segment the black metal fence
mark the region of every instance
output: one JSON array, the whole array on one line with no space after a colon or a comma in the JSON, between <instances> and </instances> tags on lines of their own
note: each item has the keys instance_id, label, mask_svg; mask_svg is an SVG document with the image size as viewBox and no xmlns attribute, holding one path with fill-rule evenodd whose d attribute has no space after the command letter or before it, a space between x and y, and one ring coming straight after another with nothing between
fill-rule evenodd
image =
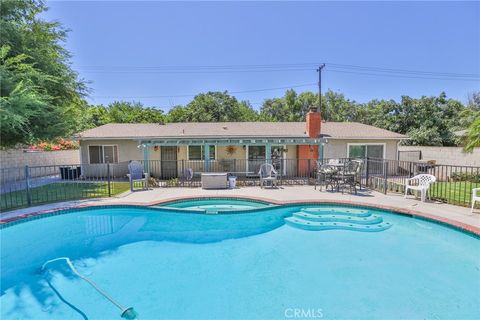
<instances>
[{"instance_id":1,"label":"black metal fence","mask_svg":"<svg viewBox=\"0 0 480 320\"><path fill-rule=\"evenodd\" d=\"M405 188L406 180L418 174L429 174L435 176L436 182L432 184L429 191L430 199L451 204L465 206L470 206L472 197L472 189L476 188L480 188L480 167L468 166L460 166L436 164L427 162L416 162L395 160L379 159L368 159L366 162L366 184L372 189L386 193L391 192L405 193Z\"/></svg>"},{"instance_id":2,"label":"black metal fence","mask_svg":"<svg viewBox=\"0 0 480 320\"><path fill-rule=\"evenodd\" d=\"M47 166L32 166L5 168L0 168L0 207L1 211L17 208L26 207L45 203L84 199L100 197L106 197L117 194L129 190L129 184L126 178L127 168L128 162L108 164L51 165Z\"/></svg>"},{"instance_id":3,"label":"black metal fence","mask_svg":"<svg viewBox=\"0 0 480 320\"><path fill-rule=\"evenodd\" d=\"M258 171L263 163L271 163L278 173L278 177L279 183L284 185L305 184L312 184L316 176L317 159L285 159L263 160L233 159L223 159L206 161L200 160L157 160L141 161L144 165L145 169L155 179L158 186L164 187L177 186L197 187L201 186L201 173L206 172L225 172L237 177L237 185L242 186L255 185L259 185ZM187 168L193 170L193 179L187 179L186 175Z\"/></svg>"},{"instance_id":4,"label":"black metal fence","mask_svg":"<svg viewBox=\"0 0 480 320\"><path fill-rule=\"evenodd\" d=\"M0 207L2 211L52 202L114 196L129 190L128 174L128 162L110 164L89 164L4 168L0 169ZM238 159L206 160L161 160L141 161L145 169L151 175L150 187L201 187L201 172L226 172L237 177L237 185L241 187L259 185L258 171L262 163L268 162L272 164L278 173L278 185L304 185L316 183L318 164L317 159L283 159L261 160ZM432 199L457 205L467 206L471 204L472 189L480 187L480 167L438 165L421 162L367 158L364 162L360 177L362 185L381 192L404 192L406 180L420 173L433 174L438 180L430 189L430 195ZM192 179L187 179L186 172L190 168L194 173ZM341 163L346 163L350 158L334 159ZM327 163L332 159L324 159L323 163Z\"/></svg>"}]
</instances>

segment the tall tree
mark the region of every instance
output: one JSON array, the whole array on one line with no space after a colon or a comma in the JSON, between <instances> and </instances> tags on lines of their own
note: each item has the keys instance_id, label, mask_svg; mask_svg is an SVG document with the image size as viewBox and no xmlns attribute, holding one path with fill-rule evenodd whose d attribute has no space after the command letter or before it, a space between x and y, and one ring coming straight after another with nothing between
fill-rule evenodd
<instances>
[{"instance_id":1,"label":"tall tree","mask_svg":"<svg viewBox=\"0 0 480 320\"><path fill-rule=\"evenodd\" d=\"M185 107L176 107L171 110L167 116L167 120L173 122L178 122L182 121L187 122L217 122L254 121L257 119L257 115L255 111L250 105L249 103L243 101L239 102L236 98L230 95L226 92L211 92L199 94Z\"/></svg>"},{"instance_id":2,"label":"tall tree","mask_svg":"<svg viewBox=\"0 0 480 320\"><path fill-rule=\"evenodd\" d=\"M83 108L85 104L83 97L86 91L86 87L69 65L70 55L62 46L66 38L66 32L59 23L43 21L38 15L47 9L42 1L30 0L6 0L0 2L0 37L1 59L1 86L0 115L2 123L2 145L10 146L19 143L28 143L38 139L50 139L71 134L77 129Z\"/></svg>"},{"instance_id":3,"label":"tall tree","mask_svg":"<svg viewBox=\"0 0 480 320\"><path fill-rule=\"evenodd\" d=\"M305 92L298 94L293 90L291 89L286 91L284 96L281 98L274 98L265 100L260 110L260 118L264 121L282 121L289 122L304 121L306 114L311 107L318 105L318 96L311 92Z\"/></svg>"},{"instance_id":4,"label":"tall tree","mask_svg":"<svg viewBox=\"0 0 480 320\"><path fill-rule=\"evenodd\" d=\"M480 117L473 122L469 128L466 139L464 149L469 152L473 150L475 148L479 148L480 146Z\"/></svg>"},{"instance_id":5,"label":"tall tree","mask_svg":"<svg viewBox=\"0 0 480 320\"><path fill-rule=\"evenodd\" d=\"M150 107L144 107L140 102L133 102L117 101L106 106L100 105L87 108L85 117L87 117L87 127L94 127L109 123L161 123L165 122L165 117L162 110Z\"/></svg>"}]
</instances>

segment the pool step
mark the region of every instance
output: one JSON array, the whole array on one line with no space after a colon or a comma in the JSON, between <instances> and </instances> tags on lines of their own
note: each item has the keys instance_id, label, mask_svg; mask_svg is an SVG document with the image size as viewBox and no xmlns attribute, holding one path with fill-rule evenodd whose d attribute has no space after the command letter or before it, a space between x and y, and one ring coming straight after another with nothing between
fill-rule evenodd
<instances>
[{"instance_id":1,"label":"pool step","mask_svg":"<svg viewBox=\"0 0 480 320\"><path fill-rule=\"evenodd\" d=\"M305 220L300 218L293 217L285 218L285 222L289 225L293 227L305 230L313 231L317 231L338 229L358 231L369 232L375 232L382 231L386 230L391 227L391 224L387 222L367 225L363 224L350 223L344 222L318 222Z\"/></svg>"},{"instance_id":2,"label":"pool step","mask_svg":"<svg viewBox=\"0 0 480 320\"><path fill-rule=\"evenodd\" d=\"M316 208L302 208L301 211L304 212L311 214L320 215L328 214L341 215L353 216L360 217L367 217L371 215L371 214L368 210L358 209L349 208L347 209L328 207L320 207Z\"/></svg>"},{"instance_id":3,"label":"pool step","mask_svg":"<svg viewBox=\"0 0 480 320\"><path fill-rule=\"evenodd\" d=\"M327 207L312 207L308 208L303 208L298 212L296 212L290 217L285 218L286 225L305 230L317 231L324 230L340 229L349 230L369 232L382 231L391 227L391 223L385 222L381 216L371 214L368 210L349 208Z\"/></svg>"},{"instance_id":4,"label":"pool step","mask_svg":"<svg viewBox=\"0 0 480 320\"><path fill-rule=\"evenodd\" d=\"M382 223L383 221L382 217L375 215L371 215L363 217L364 216L355 216L335 214L323 214L321 215L317 214L313 214L302 211L293 213L293 216L298 219L299 218L305 220L316 222L338 222L353 223L365 225L370 224L375 224Z\"/></svg>"}]
</instances>

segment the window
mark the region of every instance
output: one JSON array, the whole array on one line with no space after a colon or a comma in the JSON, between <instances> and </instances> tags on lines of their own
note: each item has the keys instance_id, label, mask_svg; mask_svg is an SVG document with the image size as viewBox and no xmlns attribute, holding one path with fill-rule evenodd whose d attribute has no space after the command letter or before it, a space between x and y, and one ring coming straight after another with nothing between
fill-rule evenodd
<instances>
[{"instance_id":1,"label":"window","mask_svg":"<svg viewBox=\"0 0 480 320\"><path fill-rule=\"evenodd\" d=\"M351 158L362 158L366 157L373 158L384 158L385 144L348 144L348 157Z\"/></svg>"},{"instance_id":2,"label":"window","mask_svg":"<svg viewBox=\"0 0 480 320\"><path fill-rule=\"evenodd\" d=\"M99 146L89 146L89 164L112 163L118 163L118 147L113 145L103 145Z\"/></svg>"},{"instance_id":3,"label":"window","mask_svg":"<svg viewBox=\"0 0 480 320\"><path fill-rule=\"evenodd\" d=\"M202 146L188 146L188 160L203 160L205 159L204 152L204 147ZM209 156L210 160L215 160L216 156L216 146L210 144L209 149Z\"/></svg>"},{"instance_id":4,"label":"window","mask_svg":"<svg viewBox=\"0 0 480 320\"><path fill-rule=\"evenodd\" d=\"M248 146L248 160L265 160L266 155L265 154L265 146Z\"/></svg>"}]
</instances>

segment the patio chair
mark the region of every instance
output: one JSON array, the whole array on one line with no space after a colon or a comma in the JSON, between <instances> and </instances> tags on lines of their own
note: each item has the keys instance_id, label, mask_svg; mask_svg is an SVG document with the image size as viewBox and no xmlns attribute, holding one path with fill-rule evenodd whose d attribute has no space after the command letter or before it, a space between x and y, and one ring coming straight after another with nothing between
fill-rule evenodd
<instances>
[{"instance_id":1,"label":"patio chair","mask_svg":"<svg viewBox=\"0 0 480 320\"><path fill-rule=\"evenodd\" d=\"M338 172L337 177L337 189L342 188L342 194L344 191L344 187L348 186L351 193L352 187L356 195L357 193L356 187L357 183L357 178L361 164L358 160L352 160L345 163L343 169Z\"/></svg>"},{"instance_id":2,"label":"patio chair","mask_svg":"<svg viewBox=\"0 0 480 320\"><path fill-rule=\"evenodd\" d=\"M189 184L189 186L193 186L192 185L194 174L193 169L191 168L186 168L184 172L184 184L185 182Z\"/></svg>"},{"instance_id":3,"label":"patio chair","mask_svg":"<svg viewBox=\"0 0 480 320\"><path fill-rule=\"evenodd\" d=\"M420 191L421 193L421 202L425 202L426 198L428 195L428 191L430 187L430 185L436 181L436 177L432 175L428 174L420 174L408 179L406 179L405 192L405 198L406 198L408 194L408 190Z\"/></svg>"},{"instance_id":4,"label":"patio chair","mask_svg":"<svg viewBox=\"0 0 480 320\"><path fill-rule=\"evenodd\" d=\"M141 182L144 190L148 189L148 185L150 176L149 173L145 173L144 170L144 166L138 161L132 161L128 164L128 168L129 174L126 175L129 179L130 184L130 188L133 193L134 189L134 186L135 182Z\"/></svg>"},{"instance_id":5,"label":"patio chair","mask_svg":"<svg viewBox=\"0 0 480 320\"><path fill-rule=\"evenodd\" d=\"M472 189L472 203L471 212L473 213L475 206L475 204L477 201L480 202L480 188L476 188Z\"/></svg>"},{"instance_id":6,"label":"patio chair","mask_svg":"<svg viewBox=\"0 0 480 320\"><path fill-rule=\"evenodd\" d=\"M355 184L358 185L360 190L362 190L362 174L364 166L364 161L360 159L356 159L358 160L352 160L358 163L358 166L356 170L355 177Z\"/></svg>"},{"instance_id":7,"label":"patio chair","mask_svg":"<svg viewBox=\"0 0 480 320\"><path fill-rule=\"evenodd\" d=\"M328 162L329 165L338 165L340 164L340 160L338 159L336 159L332 158L334 159L329 159Z\"/></svg>"},{"instance_id":8,"label":"patio chair","mask_svg":"<svg viewBox=\"0 0 480 320\"><path fill-rule=\"evenodd\" d=\"M322 164L322 162L321 161L317 161L317 176L316 183L314 189L316 190L317 185L321 186L319 187L320 192L322 190L322 186L325 186L325 189L328 190L328 186L330 185L332 189L336 188L336 180L333 179L334 173L335 175L338 171L336 167L328 164Z\"/></svg>"},{"instance_id":9,"label":"patio chair","mask_svg":"<svg viewBox=\"0 0 480 320\"><path fill-rule=\"evenodd\" d=\"M262 189L264 185L264 184L270 182L272 187L272 188L277 186L277 178L278 172L274 169L273 165L266 163L265 163L260 166L260 169L258 173L260 178L260 185Z\"/></svg>"}]
</instances>

